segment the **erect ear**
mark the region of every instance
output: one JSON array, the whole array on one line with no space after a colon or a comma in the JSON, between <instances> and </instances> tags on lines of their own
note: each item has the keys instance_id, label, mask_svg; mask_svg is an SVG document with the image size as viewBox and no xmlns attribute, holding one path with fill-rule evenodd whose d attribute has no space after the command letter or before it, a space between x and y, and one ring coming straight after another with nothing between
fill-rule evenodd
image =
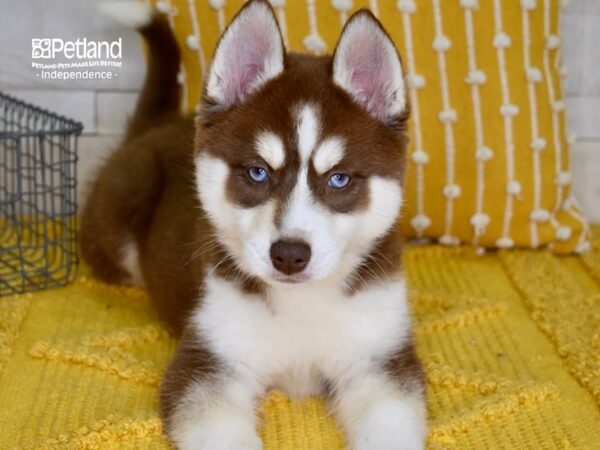
<instances>
[{"instance_id":1,"label":"erect ear","mask_svg":"<svg viewBox=\"0 0 600 450\"><path fill-rule=\"evenodd\" d=\"M205 101L219 109L225 109L236 103L243 101L267 82L281 74L284 68L285 51L279 27L272 9L267 0L251 0L238 13L224 32L217 46L211 67L208 74L205 90Z\"/></svg>"},{"instance_id":2,"label":"erect ear","mask_svg":"<svg viewBox=\"0 0 600 450\"><path fill-rule=\"evenodd\" d=\"M376 18L368 10L362 10L354 14L346 24L342 32L333 57L333 79L336 84L347 92L375 118L391 126L395 125L397 121L407 110L406 86L399 54L390 38Z\"/></svg>"}]
</instances>

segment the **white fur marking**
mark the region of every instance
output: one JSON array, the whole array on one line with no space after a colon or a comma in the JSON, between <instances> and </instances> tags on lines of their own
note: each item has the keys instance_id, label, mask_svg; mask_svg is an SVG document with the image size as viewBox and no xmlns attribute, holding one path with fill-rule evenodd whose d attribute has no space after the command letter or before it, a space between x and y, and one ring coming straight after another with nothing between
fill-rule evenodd
<instances>
[{"instance_id":1,"label":"white fur marking","mask_svg":"<svg viewBox=\"0 0 600 450\"><path fill-rule=\"evenodd\" d=\"M121 250L122 257L121 260L121 264L123 269L128 272L131 278L129 283L139 286L143 286L144 282L140 264L138 248L136 243L131 239L126 241Z\"/></svg>"},{"instance_id":2,"label":"white fur marking","mask_svg":"<svg viewBox=\"0 0 600 450\"><path fill-rule=\"evenodd\" d=\"M327 138L316 150L313 159L313 164L318 174L322 174L328 171L342 160L344 156L344 145L342 140L336 136L331 138Z\"/></svg>"},{"instance_id":3,"label":"white fur marking","mask_svg":"<svg viewBox=\"0 0 600 450\"><path fill-rule=\"evenodd\" d=\"M218 223L229 219L221 205L226 202L225 193L225 183L230 171L228 165L223 160L202 152L196 160L196 182L199 196L204 208L214 222Z\"/></svg>"},{"instance_id":4,"label":"white fur marking","mask_svg":"<svg viewBox=\"0 0 600 450\"><path fill-rule=\"evenodd\" d=\"M218 232L217 236L221 244L227 248L240 267L248 273L260 276L268 276L273 269L269 254L269 249L273 240L274 230L273 220L275 207L274 201L269 201L261 205L251 208L243 208L235 206L226 198L226 184L230 173L230 169L225 161L202 152L196 160L196 180L198 193L204 209Z\"/></svg>"},{"instance_id":5,"label":"white fur marking","mask_svg":"<svg viewBox=\"0 0 600 450\"><path fill-rule=\"evenodd\" d=\"M239 380L223 379L210 382L197 382L193 383L182 398L173 415L173 426L170 432L176 444L183 450L193 449L210 450L262 450L262 443L256 432L255 415L253 409L253 400L257 393L248 385Z\"/></svg>"},{"instance_id":6,"label":"white fur marking","mask_svg":"<svg viewBox=\"0 0 600 450\"><path fill-rule=\"evenodd\" d=\"M315 106L306 103L300 110L298 116L298 123L297 127L298 139L298 148L301 158L302 164L305 165L314 149L320 133L320 124L318 114Z\"/></svg>"},{"instance_id":7,"label":"white fur marking","mask_svg":"<svg viewBox=\"0 0 600 450\"><path fill-rule=\"evenodd\" d=\"M232 283L212 275L206 279L204 300L192 317L196 330L210 346L210 351L235 370L234 376L240 386L225 396L225 406L239 405L237 410L253 417L246 403L252 395L260 395L269 385L281 388L289 395L300 398L321 393L323 378L332 381L338 388L333 407L349 436L352 449L397 448L421 449L424 441L425 425L425 409L420 387L407 378L404 389L374 371L373 358L382 357L407 342L411 321L406 299L406 287L403 279L392 280L369 287L349 298L335 282L328 281L292 286L267 288L267 302L242 291ZM204 432L202 439L217 439L227 420L242 429L244 438L250 438L248 423L232 409L224 409L229 412L218 423L203 421L194 429L194 436L201 436L199 426ZM198 385L180 408L190 428L192 417L205 417L191 406L195 403L206 403L207 390ZM368 447L366 441L380 443L382 447ZM232 431L233 438L240 436Z\"/></svg>"},{"instance_id":8,"label":"white fur marking","mask_svg":"<svg viewBox=\"0 0 600 450\"><path fill-rule=\"evenodd\" d=\"M271 132L263 132L256 138L256 146L258 154L261 156L270 167L276 170L281 168L284 164L285 160L285 151L283 142L278 136Z\"/></svg>"},{"instance_id":9,"label":"white fur marking","mask_svg":"<svg viewBox=\"0 0 600 450\"><path fill-rule=\"evenodd\" d=\"M337 380L350 376L358 376L372 366L371 358L387 354L408 339L411 320L407 305L404 280L388 281L363 290L349 298L337 284L327 281L291 286L268 288L268 303L245 293L228 281L210 275L205 282L206 293L202 304L192 317L198 332L210 343L211 351L227 362L237 367L243 379L255 380L266 386L274 384L292 393L317 394L304 384L317 385L308 377L294 377L293 381L300 384L289 385L288 371L306 374L320 374L324 377Z\"/></svg>"},{"instance_id":10,"label":"white fur marking","mask_svg":"<svg viewBox=\"0 0 600 450\"><path fill-rule=\"evenodd\" d=\"M395 449L420 450L424 448L426 433L426 415L423 396L419 392L414 390L406 392L399 390L397 386L380 374L370 373L353 381L339 390L335 400L334 410L348 435L349 445L350 450Z\"/></svg>"},{"instance_id":11,"label":"white fur marking","mask_svg":"<svg viewBox=\"0 0 600 450\"><path fill-rule=\"evenodd\" d=\"M206 418L202 420L188 422L183 426L172 432L174 441L179 449L184 450L263 450L262 442L256 432L254 427L250 427L246 417L241 417L233 411L221 413L216 417Z\"/></svg>"}]
</instances>

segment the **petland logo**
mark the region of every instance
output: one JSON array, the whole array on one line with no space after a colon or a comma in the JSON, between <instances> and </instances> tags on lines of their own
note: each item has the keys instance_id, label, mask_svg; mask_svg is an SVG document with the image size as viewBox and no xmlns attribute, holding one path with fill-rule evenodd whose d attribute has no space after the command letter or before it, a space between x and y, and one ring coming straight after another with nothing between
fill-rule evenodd
<instances>
[{"instance_id":1,"label":"petland logo","mask_svg":"<svg viewBox=\"0 0 600 450\"><path fill-rule=\"evenodd\" d=\"M85 38L74 41L65 41L59 38L34 39L32 41L32 59L53 59L61 55L68 59L121 59L122 55L122 38L112 42L104 41L89 41Z\"/></svg>"},{"instance_id":2,"label":"petland logo","mask_svg":"<svg viewBox=\"0 0 600 450\"><path fill-rule=\"evenodd\" d=\"M32 67L40 71L37 75L43 79L111 79L117 76L117 73L106 69L122 67L122 37L112 42L87 40L87 38L79 38L74 41L68 41L58 38L32 38L32 60L45 60L42 62L32 61Z\"/></svg>"}]
</instances>

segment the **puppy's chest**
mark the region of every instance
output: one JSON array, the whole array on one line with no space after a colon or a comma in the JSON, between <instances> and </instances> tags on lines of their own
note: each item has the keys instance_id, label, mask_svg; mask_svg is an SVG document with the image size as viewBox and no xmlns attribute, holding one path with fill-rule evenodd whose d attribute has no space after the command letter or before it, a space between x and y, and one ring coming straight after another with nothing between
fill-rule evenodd
<instances>
[{"instance_id":1,"label":"puppy's chest","mask_svg":"<svg viewBox=\"0 0 600 450\"><path fill-rule=\"evenodd\" d=\"M241 293L236 287L221 279L208 279L206 293L202 304L195 316L195 322L205 341L210 343L210 351L229 363L246 367L255 375L275 383L294 384L295 379L300 378L305 381L316 376L333 377L358 365L364 360L391 352L406 338L410 324L407 309L403 282L389 283L349 297L334 286L322 286L300 289L276 289L269 291L267 300Z\"/></svg>"}]
</instances>

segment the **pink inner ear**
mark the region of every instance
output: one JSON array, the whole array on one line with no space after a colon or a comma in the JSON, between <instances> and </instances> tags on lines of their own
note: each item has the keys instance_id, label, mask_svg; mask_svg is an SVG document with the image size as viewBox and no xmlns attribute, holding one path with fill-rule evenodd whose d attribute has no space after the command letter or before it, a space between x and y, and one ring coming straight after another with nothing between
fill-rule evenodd
<instances>
[{"instance_id":1,"label":"pink inner ear","mask_svg":"<svg viewBox=\"0 0 600 450\"><path fill-rule=\"evenodd\" d=\"M265 70L265 66L272 50L270 41L266 33L254 26L248 26L248 29L238 31L238 34L230 44L232 51L228 56L229 63L228 68L229 73L225 74L227 78L225 85L225 100L229 104L239 101L243 101L253 90L256 86L257 82L264 76Z\"/></svg>"},{"instance_id":2,"label":"pink inner ear","mask_svg":"<svg viewBox=\"0 0 600 450\"><path fill-rule=\"evenodd\" d=\"M347 42L343 63L349 73L350 89L357 100L374 116L378 119L384 121L388 118L388 110L394 94L393 84L395 75L390 57L390 51L385 47L386 43L383 39L388 39L380 33L362 27L356 29L350 38L351 42Z\"/></svg>"}]
</instances>

